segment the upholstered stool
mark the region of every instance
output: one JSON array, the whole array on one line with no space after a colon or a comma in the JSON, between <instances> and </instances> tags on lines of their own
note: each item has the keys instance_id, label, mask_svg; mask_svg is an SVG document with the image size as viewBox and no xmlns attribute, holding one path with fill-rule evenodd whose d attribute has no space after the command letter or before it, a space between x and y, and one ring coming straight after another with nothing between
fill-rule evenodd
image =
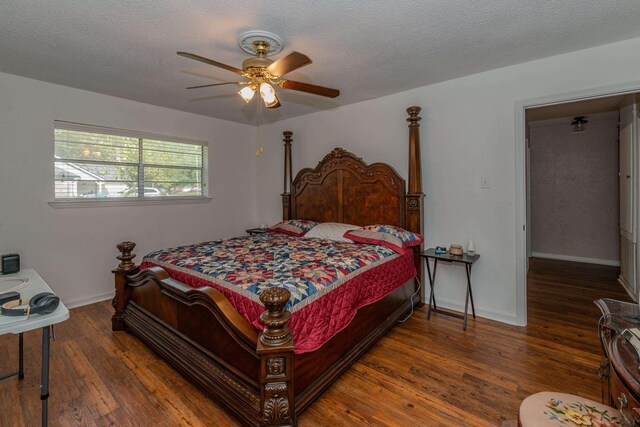
<instances>
[{"instance_id":1,"label":"upholstered stool","mask_svg":"<svg viewBox=\"0 0 640 427\"><path fill-rule=\"evenodd\" d=\"M519 412L519 425L523 427L589 426L600 427L621 427L625 426L620 412L616 409L591 400L570 394L550 392L541 392L532 395L523 400Z\"/></svg>"}]
</instances>

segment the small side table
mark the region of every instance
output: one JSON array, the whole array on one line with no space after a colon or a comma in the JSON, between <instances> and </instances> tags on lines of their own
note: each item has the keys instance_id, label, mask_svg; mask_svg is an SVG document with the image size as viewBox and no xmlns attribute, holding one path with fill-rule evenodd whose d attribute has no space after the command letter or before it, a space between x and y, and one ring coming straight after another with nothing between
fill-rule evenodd
<instances>
[{"instance_id":1,"label":"small side table","mask_svg":"<svg viewBox=\"0 0 640 427\"><path fill-rule=\"evenodd\" d=\"M55 311L47 315L35 314L25 317L18 317L0 316L0 335L10 333L19 335L19 364L18 379L24 379L23 358L23 340L22 333L42 328L41 385L40 389L41 411L41 426L46 427L48 423L49 374L50 344L51 333L54 325L69 319L69 311L61 301ZM32 269L26 269L16 273L4 276L3 278L29 278L29 285L20 292L22 298L29 298L42 292L52 292L46 282ZM8 378L16 374L15 373L4 376Z\"/></svg>"},{"instance_id":2,"label":"small side table","mask_svg":"<svg viewBox=\"0 0 640 427\"><path fill-rule=\"evenodd\" d=\"M435 248L431 248L419 254L425 259L431 289L430 291L429 306L427 316L429 320L432 312L438 313L458 318L463 319L463 330L466 330L467 324L467 316L469 300L471 301L472 314L474 319L476 318L471 285L471 268L473 263L479 259L480 255L476 254L472 256L466 254L460 255L452 255L448 253L442 254L436 254ZM434 293L434 286L438 262L439 261L450 263L459 263L465 266L467 281L467 290L466 294L464 315L459 314L437 308ZM429 259L434 259L433 274L431 271Z\"/></svg>"},{"instance_id":3,"label":"small side table","mask_svg":"<svg viewBox=\"0 0 640 427\"><path fill-rule=\"evenodd\" d=\"M255 235L263 234L263 233L267 232L268 229L264 228L253 228L245 230L246 233L252 236Z\"/></svg>"}]
</instances>

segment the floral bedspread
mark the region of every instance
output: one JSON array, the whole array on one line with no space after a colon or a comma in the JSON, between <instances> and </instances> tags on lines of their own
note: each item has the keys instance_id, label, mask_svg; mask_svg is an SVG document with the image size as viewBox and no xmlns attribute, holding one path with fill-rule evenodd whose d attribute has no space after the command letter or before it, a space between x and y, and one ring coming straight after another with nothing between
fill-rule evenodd
<instances>
[{"instance_id":1,"label":"floral bedspread","mask_svg":"<svg viewBox=\"0 0 640 427\"><path fill-rule=\"evenodd\" d=\"M262 291L273 286L286 287L292 294L287 306L292 313L292 319L289 324L293 330L296 354L315 350L334 335L347 326L359 308L380 299L415 275L411 252L406 257L382 246L331 241L319 239L294 237L278 233L265 233L255 236L247 236L156 251L145 256L141 267L146 268L155 265L165 268L171 277L193 287L212 286L224 294L243 317L260 329L259 315L265 310L258 297ZM387 268L375 269L381 265Z\"/></svg>"}]
</instances>

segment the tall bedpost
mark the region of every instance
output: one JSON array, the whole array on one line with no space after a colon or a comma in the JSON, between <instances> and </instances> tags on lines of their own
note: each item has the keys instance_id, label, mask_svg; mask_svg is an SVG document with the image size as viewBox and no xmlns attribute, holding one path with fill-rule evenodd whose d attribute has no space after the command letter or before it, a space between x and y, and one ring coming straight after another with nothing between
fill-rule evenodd
<instances>
[{"instance_id":1,"label":"tall bedpost","mask_svg":"<svg viewBox=\"0 0 640 427\"><path fill-rule=\"evenodd\" d=\"M413 106L407 109L409 116L407 120L409 124L409 171L408 192L406 195L406 221L407 229L413 232L423 234L424 206L424 194L422 190L421 166L419 125L421 107ZM419 255L424 249L422 244L420 247L414 249L414 261L417 271L417 276L423 286L419 298L419 305L424 304L425 298L424 299L425 287L423 261Z\"/></svg>"},{"instance_id":2,"label":"tall bedpost","mask_svg":"<svg viewBox=\"0 0 640 427\"><path fill-rule=\"evenodd\" d=\"M288 220L291 216L291 208L290 204L291 196L292 172L291 146L292 138L292 131L283 131L284 140L283 138L285 148L284 157L284 189L282 194L283 214L283 220Z\"/></svg>"},{"instance_id":3,"label":"tall bedpost","mask_svg":"<svg viewBox=\"0 0 640 427\"><path fill-rule=\"evenodd\" d=\"M116 246L121 254L117 258L120 262L117 268L111 272L115 274L115 294L112 305L116 311L112 317L112 331L121 331L125 329L124 319L123 315L126 304L129 298L127 287L127 280L126 276L132 273L137 268L135 264L132 260L136 255L131 253L136 245L134 242L127 241L121 243Z\"/></svg>"},{"instance_id":4,"label":"tall bedpost","mask_svg":"<svg viewBox=\"0 0 640 427\"><path fill-rule=\"evenodd\" d=\"M296 426L293 385L293 354L294 346L292 333L286 324L292 315L285 307L291 295L287 289L278 287L266 289L260 296L260 300L267 309L261 316L260 320L265 326L259 337L257 347L257 354L261 357L260 366L261 425L262 426Z\"/></svg>"}]
</instances>

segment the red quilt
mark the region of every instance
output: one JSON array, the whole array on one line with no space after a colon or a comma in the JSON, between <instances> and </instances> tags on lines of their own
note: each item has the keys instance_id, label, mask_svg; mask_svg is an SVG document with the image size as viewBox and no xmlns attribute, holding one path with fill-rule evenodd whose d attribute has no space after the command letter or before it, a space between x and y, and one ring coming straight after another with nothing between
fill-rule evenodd
<instances>
[{"instance_id":1,"label":"red quilt","mask_svg":"<svg viewBox=\"0 0 640 427\"><path fill-rule=\"evenodd\" d=\"M296 354L314 351L350 324L359 308L378 301L416 275L412 251L400 255L383 246L294 237L278 233L266 233L258 236L250 236L161 250L148 254L143 260L141 267L159 266L164 268L172 278L192 287L212 286L223 294L243 317L261 331L263 326L258 319L264 308L259 299L259 294L268 287L279 286L287 288L293 294L286 307L293 313L289 325L293 332Z\"/></svg>"}]
</instances>

